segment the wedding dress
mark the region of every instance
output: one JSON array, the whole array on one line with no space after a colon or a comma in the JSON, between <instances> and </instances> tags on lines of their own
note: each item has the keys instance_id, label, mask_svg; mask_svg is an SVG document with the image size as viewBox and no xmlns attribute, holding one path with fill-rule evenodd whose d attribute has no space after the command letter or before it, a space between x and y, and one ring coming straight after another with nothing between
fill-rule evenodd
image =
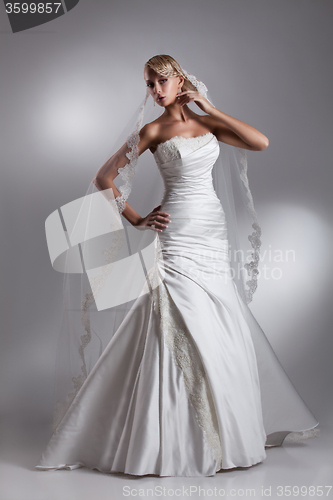
<instances>
[{"instance_id":1,"label":"wedding dress","mask_svg":"<svg viewBox=\"0 0 333 500\"><path fill-rule=\"evenodd\" d=\"M51 438L36 467L41 470L72 469L84 466L104 472L122 472L136 475L155 474L161 476L213 476L220 468L248 467L266 459L265 447L280 445L289 433L313 430L319 424L288 378L261 329L238 292L231 274L228 250L228 235L224 211L213 187L212 170L219 153L219 144L212 132L194 138L174 137L158 145L154 157L163 179L165 188L160 210L170 214L168 227L156 234L163 258L157 264L158 273L163 277L159 285L137 299L134 306L119 327L88 376Z\"/></svg>"}]
</instances>

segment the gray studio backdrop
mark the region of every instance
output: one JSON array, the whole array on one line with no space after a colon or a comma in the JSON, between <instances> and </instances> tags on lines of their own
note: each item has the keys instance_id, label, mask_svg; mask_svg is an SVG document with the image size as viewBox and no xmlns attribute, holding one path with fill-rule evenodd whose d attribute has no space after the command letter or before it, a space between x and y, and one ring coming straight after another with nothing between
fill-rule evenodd
<instances>
[{"instance_id":1,"label":"gray studio backdrop","mask_svg":"<svg viewBox=\"0 0 333 500\"><path fill-rule=\"evenodd\" d=\"M331 63L333 2L329 1L293 0L170 0L163 2L150 0L94 1L81 0L73 10L54 21L25 32L11 34L2 3L0 8L1 96L1 327L1 411L5 419L22 418L25 423L51 425L54 365L62 296L62 275L52 269L46 244L44 224L49 214L64 204L83 196L96 171L107 159L113 143L145 94L142 69L145 60L158 53L170 53L189 71L205 81L218 108L254 126L268 136L271 144L264 152L248 152L250 185L263 231L263 264L267 276L262 276L251 308L296 387L322 425L331 419L332 345L331 197L332 185L332 67Z\"/></svg>"}]
</instances>

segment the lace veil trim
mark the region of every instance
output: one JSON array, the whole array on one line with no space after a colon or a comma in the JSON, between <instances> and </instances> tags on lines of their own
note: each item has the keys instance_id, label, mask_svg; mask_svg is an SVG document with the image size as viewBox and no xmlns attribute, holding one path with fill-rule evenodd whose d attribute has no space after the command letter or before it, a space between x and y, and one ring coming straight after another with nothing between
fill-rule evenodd
<instances>
[{"instance_id":1,"label":"lace veil trim","mask_svg":"<svg viewBox=\"0 0 333 500\"><path fill-rule=\"evenodd\" d=\"M145 106L149 96L149 92L147 88L145 100L139 111L139 117L134 130L132 134L127 138L127 145L130 150L125 156L130 160L125 166L118 169L118 171L122 179L126 183L119 187L120 196L114 197L118 207L120 215L126 207L126 201L131 191L131 179L135 173L135 168L139 155L139 151L138 147L139 141L139 133L142 125L144 113Z\"/></svg>"},{"instance_id":2,"label":"lace veil trim","mask_svg":"<svg viewBox=\"0 0 333 500\"><path fill-rule=\"evenodd\" d=\"M242 168L240 176L245 188L247 197L248 198L247 209L254 221L252 225L254 231L248 238L253 249L251 257L252 260L248 263L244 264L245 269L250 277L250 280L246 281L246 285L248 285L248 289L245 289L247 304L252 301L253 295L257 288L257 282L259 273L258 268L260 255L261 241L260 236L261 238L262 231L258 221L256 212L254 206L253 198L249 186L247 171L248 167L246 154L244 150L240 148L237 148L241 155L241 166Z\"/></svg>"},{"instance_id":3,"label":"lace veil trim","mask_svg":"<svg viewBox=\"0 0 333 500\"><path fill-rule=\"evenodd\" d=\"M304 431L295 431L288 434L284 440L284 442L298 442L307 439L308 439L321 436L320 429L321 428L315 428Z\"/></svg>"},{"instance_id":4,"label":"lace veil trim","mask_svg":"<svg viewBox=\"0 0 333 500\"><path fill-rule=\"evenodd\" d=\"M185 75L186 79L190 81L194 87L196 87L199 92L207 99L208 99L207 95L208 91L208 89L204 83L196 78L195 76L189 73L185 70L182 68L181 67L184 77Z\"/></svg>"}]
</instances>

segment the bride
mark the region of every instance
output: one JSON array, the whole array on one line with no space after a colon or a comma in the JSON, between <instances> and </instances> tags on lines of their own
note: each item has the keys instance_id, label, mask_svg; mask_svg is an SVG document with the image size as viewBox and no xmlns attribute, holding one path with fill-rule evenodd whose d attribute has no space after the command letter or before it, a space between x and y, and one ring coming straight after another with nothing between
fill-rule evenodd
<instances>
[{"instance_id":1,"label":"bride","mask_svg":"<svg viewBox=\"0 0 333 500\"><path fill-rule=\"evenodd\" d=\"M267 137L253 127L215 108L208 98L205 85L187 72L169 55L157 55L146 62L144 71L147 93L136 128L125 143L98 171L92 183L100 193L110 193L117 210L136 230L152 230L155 238L155 264L149 274L148 292L139 295L119 325L103 327L116 330L89 371L82 353L92 334L92 327L84 338L80 350L85 372L58 419L54 432L36 467L41 470L73 469L84 466L104 472L122 472L136 475L155 474L159 476L214 476L219 470L253 466L266 458L265 447L280 445L288 434L303 437L316 435L318 423L289 380L248 306L256 287L260 230L253 205L244 168L239 172L247 198L247 206L254 220L252 237L253 261L245 266L251 279L247 282L249 289L244 294L233 272L229 251L230 241L238 231L227 214L233 186L226 175L215 192L212 173L220 154L220 143L242 150L263 151L269 144ZM164 193L160 204L142 218L127 202L138 157L148 150L152 153L164 186ZM163 111L159 117L141 127L144 107L149 96ZM119 173L126 183L118 189L114 182ZM203 113L197 114L188 106L194 102Z\"/></svg>"}]
</instances>

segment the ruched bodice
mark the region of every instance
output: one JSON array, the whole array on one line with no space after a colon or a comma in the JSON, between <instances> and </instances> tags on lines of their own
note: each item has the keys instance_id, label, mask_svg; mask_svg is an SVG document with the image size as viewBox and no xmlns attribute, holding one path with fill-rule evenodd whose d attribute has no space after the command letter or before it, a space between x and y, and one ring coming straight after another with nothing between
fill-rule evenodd
<instances>
[{"instance_id":1,"label":"ruched bodice","mask_svg":"<svg viewBox=\"0 0 333 500\"><path fill-rule=\"evenodd\" d=\"M169 213L171 218L174 222L172 234L176 234L179 228L177 220L187 220L188 235L189 239L196 238L201 231L207 232L213 229L210 225L214 226L215 235L218 240L227 238L227 232L225 216L221 203L214 189L212 175L212 170L220 152L218 140L211 132L194 138L174 137L163 143L159 144L154 156L164 182L164 192L161 204L161 210ZM160 234L160 239L165 239L164 235Z\"/></svg>"},{"instance_id":2,"label":"ruched bodice","mask_svg":"<svg viewBox=\"0 0 333 500\"><path fill-rule=\"evenodd\" d=\"M165 202L180 196L181 200L193 201L200 198L217 198L213 185L211 172L219 154L219 145L217 139L211 132L198 137L187 138L176 136L158 145L156 152L154 154L155 159L164 181L165 190L163 200Z\"/></svg>"},{"instance_id":3,"label":"ruched bodice","mask_svg":"<svg viewBox=\"0 0 333 500\"><path fill-rule=\"evenodd\" d=\"M195 138L174 137L158 146L154 156L164 182L164 191L160 210L168 213L172 222L159 235L163 250L164 265L174 265L174 258L182 259L185 251L187 264L192 259L191 270L203 269L210 274L216 273L218 269L229 276L229 262L226 218L220 201L214 189L212 175L212 170L220 151L218 141L211 132ZM208 251L212 256L207 260Z\"/></svg>"}]
</instances>

